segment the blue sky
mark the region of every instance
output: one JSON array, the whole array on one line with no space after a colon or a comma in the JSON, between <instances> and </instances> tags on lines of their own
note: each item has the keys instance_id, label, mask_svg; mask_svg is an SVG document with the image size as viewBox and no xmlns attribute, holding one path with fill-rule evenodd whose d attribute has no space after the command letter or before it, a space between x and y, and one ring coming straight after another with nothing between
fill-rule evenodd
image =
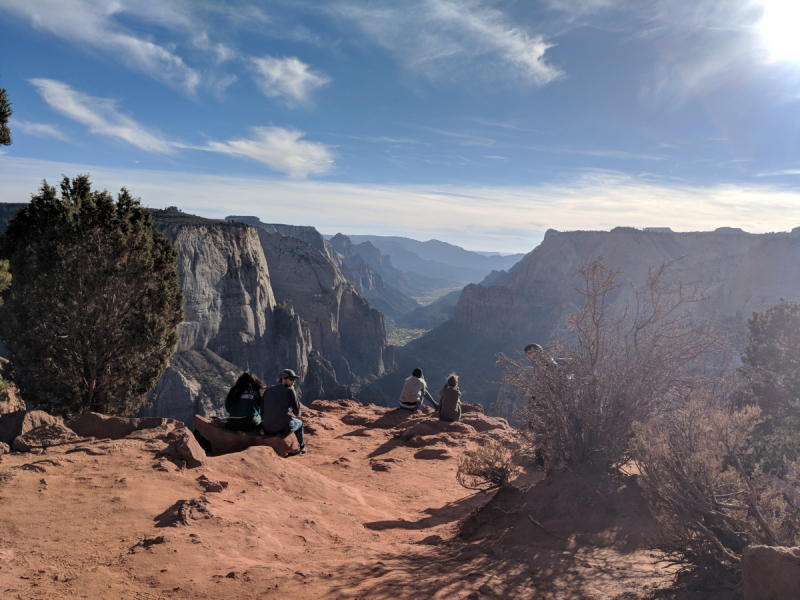
<instances>
[{"instance_id":1,"label":"blue sky","mask_svg":"<svg viewBox=\"0 0 800 600\"><path fill-rule=\"evenodd\" d=\"M658 1L628 0L476 0L207 2L132 0L0 0L0 86L7 88L15 112L11 124L14 143L0 155L0 201L25 201L42 180L89 171L97 186L115 190L124 185L151 207L173 205L208 217L252 213L266 221L313 225L324 232L367 233L441 239L477 250L530 251L548 229L608 229L615 226L669 226L681 231L737 226L753 232L787 230L800 225L800 3L793 0Z\"/></svg>"}]
</instances>

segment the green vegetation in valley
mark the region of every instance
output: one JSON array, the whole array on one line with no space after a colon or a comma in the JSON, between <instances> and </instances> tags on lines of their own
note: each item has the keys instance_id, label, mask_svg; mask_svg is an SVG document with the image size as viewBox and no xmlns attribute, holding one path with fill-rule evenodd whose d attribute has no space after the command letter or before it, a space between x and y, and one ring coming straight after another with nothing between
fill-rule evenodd
<instances>
[{"instance_id":1,"label":"green vegetation in valley","mask_svg":"<svg viewBox=\"0 0 800 600\"><path fill-rule=\"evenodd\" d=\"M10 361L6 374L18 386L23 397L35 407L64 414L90 410L115 415L131 415L146 402L145 394L153 388L178 343L177 327L183 318L183 294L175 265L178 253L168 239L153 229L151 213L123 188L116 200L106 191L92 191L88 176L82 174L71 180L65 176L60 185L61 193L45 182L29 204L14 217L0 241L0 258L9 261L12 285L1 294L5 304L0 309L0 331L8 349Z\"/></svg>"},{"instance_id":2,"label":"green vegetation in valley","mask_svg":"<svg viewBox=\"0 0 800 600\"><path fill-rule=\"evenodd\" d=\"M421 329L412 329L398 328L387 322L387 340L389 344L396 346L404 346L408 343L423 336L429 330Z\"/></svg>"}]
</instances>

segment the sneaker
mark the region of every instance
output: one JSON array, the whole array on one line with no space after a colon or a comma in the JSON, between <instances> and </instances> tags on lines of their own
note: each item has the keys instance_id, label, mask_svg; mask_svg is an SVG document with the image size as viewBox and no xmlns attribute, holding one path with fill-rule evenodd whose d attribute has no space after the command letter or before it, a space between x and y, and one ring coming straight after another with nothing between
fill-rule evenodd
<instances>
[{"instance_id":1,"label":"sneaker","mask_svg":"<svg viewBox=\"0 0 800 600\"><path fill-rule=\"evenodd\" d=\"M307 449L305 445L301 447L299 451L299 454L305 454L307 453Z\"/></svg>"}]
</instances>

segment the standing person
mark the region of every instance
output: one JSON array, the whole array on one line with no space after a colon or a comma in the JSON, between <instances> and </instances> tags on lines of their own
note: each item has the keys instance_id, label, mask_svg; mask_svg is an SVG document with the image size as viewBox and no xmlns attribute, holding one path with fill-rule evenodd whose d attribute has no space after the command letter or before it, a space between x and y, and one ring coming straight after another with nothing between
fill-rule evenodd
<instances>
[{"instance_id":1,"label":"standing person","mask_svg":"<svg viewBox=\"0 0 800 600\"><path fill-rule=\"evenodd\" d=\"M428 391L421 368L416 368L412 371L412 375L406 379L404 385L400 398L400 407L414 412L422 406L424 400L428 400L431 405L436 409L440 408Z\"/></svg>"},{"instance_id":2,"label":"standing person","mask_svg":"<svg viewBox=\"0 0 800 600\"><path fill-rule=\"evenodd\" d=\"M300 445L299 453L304 455L307 451L304 439L303 421L296 417L301 417L301 408L295 391L293 387L298 377L292 369L285 369L278 375L278 384L267 388L262 395L261 414L263 432L273 434L294 432Z\"/></svg>"},{"instance_id":3,"label":"standing person","mask_svg":"<svg viewBox=\"0 0 800 600\"><path fill-rule=\"evenodd\" d=\"M454 372L447 379L444 388L439 392L441 399L439 405L439 419L445 421L459 421L461 417L461 406L460 401L461 393L458 387L458 377Z\"/></svg>"}]
</instances>

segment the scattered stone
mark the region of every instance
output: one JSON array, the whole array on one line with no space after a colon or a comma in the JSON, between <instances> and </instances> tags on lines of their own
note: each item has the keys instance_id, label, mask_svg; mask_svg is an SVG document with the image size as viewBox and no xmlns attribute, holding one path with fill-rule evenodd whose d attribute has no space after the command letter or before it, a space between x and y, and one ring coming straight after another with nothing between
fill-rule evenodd
<instances>
[{"instance_id":1,"label":"scattered stone","mask_svg":"<svg viewBox=\"0 0 800 600\"><path fill-rule=\"evenodd\" d=\"M20 435L13 440L11 447L16 452L28 452L35 448L45 448L83 441L82 438L60 422L59 422L39 426Z\"/></svg>"},{"instance_id":2,"label":"scattered stone","mask_svg":"<svg viewBox=\"0 0 800 600\"><path fill-rule=\"evenodd\" d=\"M0 455L6 454L10 452L10 447L7 443L3 442L0 442Z\"/></svg>"},{"instance_id":3,"label":"scattered stone","mask_svg":"<svg viewBox=\"0 0 800 600\"><path fill-rule=\"evenodd\" d=\"M174 527L180 525L189 525L191 521L198 520L209 519L217 516L211 511L209 501L205 496L201 496L190 500L179 500L164 512L154 518L156 522L156 527Z\"/></svg>"},{"instance_id":4,"label":"scattered stone","mask_svg":"<svg viewBox=\"0 0 800 600\"><path fill-rule=\"evenodd\" d=\"M386 463L382 461L371 461L371 467L373 471L385 472L392 469L392 465Z\"/></svg>"},{"instance_id":5,"label":"scattered stone","mask_svg":"<svg viewBox=\"0 0 800 600\"><path fill-rule=\"evenodd\" d=\"M745 547L742 558L742 568L745 600L779 600L800 598L800 547L789 548L783 547L758 546Z\"/></svg>"},{"instance_id":6,"label":"scattered stone","mask_svg":"<svg viewBox=\"0 0 800 600\"><path fill-rule=\"evenodd\" d=\"M234 431L226 429L219 419L212 419L196 415L193 420L196 431L211 444L213 455L219 455L242 451L251 446L270 446L279 456L283 457L299 452L300 448L294 433L283 436L263 436L257 433Z\"/></svg>"},{"instance_id":7,"label":"scattered stone","mask_svg":"<svg viewBox=\"0 0 800 600\"><path fill-rule=\"evenodd\" d=\"M158 535L160 536L148 537L145 538L136 544L130 549L129 553L135 553L138 548L149 549L151 546L163 544L172 540L174 536L170 535Z\"/></svg>"},{"instance_id":8,"label":"scattered stone","mask_svg":"<svg viewBox=\"0 0 800 600\"><path fill-rule=\"evenodd\" d=\"M209 478L204 474L199 477L196 480L206 492L221 492L226 489L229 485L227 481L221 481Z\"/></svg>"},{"instance_id":9,"label":"scattered stone","mask_svg":"<svg viewBox=\"0 0 800 600\"><path fill-rule=\"evenodd\" d=\"M416 543L423 545L439 545L444 541L442 537L438 535L430 535Z\"/></svg>"}]
</instances>

